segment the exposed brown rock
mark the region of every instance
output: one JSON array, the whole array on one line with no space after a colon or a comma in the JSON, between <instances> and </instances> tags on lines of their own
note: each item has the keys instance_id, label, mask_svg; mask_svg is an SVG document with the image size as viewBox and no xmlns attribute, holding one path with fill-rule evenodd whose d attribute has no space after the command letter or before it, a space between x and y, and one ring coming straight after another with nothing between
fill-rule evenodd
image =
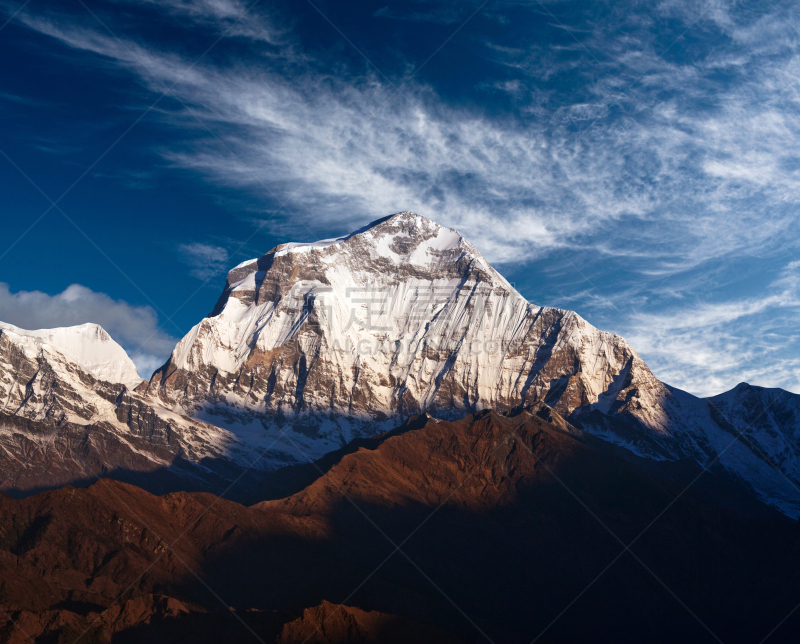
<instances>
[{"instance_id":1,"label":"exposed brown rock","mask_svg":"<svg viewBox=\"0 0 800 644\"><path fill-rule=\"evenodd\" d=\"M573 429L551 409L541 405L508 417L487 411L454 423L422 417L384 435L364 440L311 466L286 471L282 487L288 496L246 507L208 494L173 493L159 498L130 485L104 480L86 489L64 488L19 500L0 496L0 607L22 623L56 639L94 616L106 631L146 640L157 633L198 633L197 641L247 640L251 636L227 606L266 642L283 631L288 638L333 614L327 637L353 636L369 642L410 621L433 625L468 641L481 641L481 630L497 642L531 642L623 549L609 530L627 544L648 528L631 550L727 644L761 638L790 611L799 595L800 534L795 523L755 501L732 482L707 473L670 504L701 471L690 463L652 463ZM701 640L707 633L631 555L618 559L547 633L556 641L672 642ZM360 590L345 603L361 608L337 615L322 600L347 598L362 583ZM798 623L790 618L773 637L777 643L797 633ZM14 636L8 624L0 639Z\"/></svg>"},{"instance_id":2,"label":"exposed brown rock","mask_svg":"<svg viewBox=\"0 0 800 644\"><path fill-rule=\"evenodd\" d=\"M399 617L375 611L364 611L357 608L333 604L324 600L320 605L303 611L303 615L295 620L284 625L275 644L405 644L411 642L422 644L457 644L460 640L445 632L435 628L421 625Z\"/></svg>"}]
</instances>

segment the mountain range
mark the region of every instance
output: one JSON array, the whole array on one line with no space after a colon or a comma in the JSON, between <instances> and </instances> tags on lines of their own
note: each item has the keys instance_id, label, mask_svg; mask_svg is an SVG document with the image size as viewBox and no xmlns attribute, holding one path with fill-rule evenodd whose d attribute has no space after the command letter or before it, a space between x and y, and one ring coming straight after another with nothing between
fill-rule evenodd
<instances>
[{"instance_id":1,"label":"mountain range","mask_svg":"<svg viewBox=\"0 0 800 644\"><path fill-rule=\"evenodd\" d=\"M247 469L238 491L246 490L261 474L289 465L316 459L358 438L389 430L410 415L425 412L446 420L485 409L503 412L539 401L549 405L572 425L647 458L663 460L689 459L744 482L759 499L795 518L800 514L800 397L785 391L743 384L705 400L659 381L632 347L619 336L596 329L574 312L529 304L458 232L406 211L375 222L347 236L308 244L283 244L232 269L214 310L179 341L168 361L143 383L123 350L95 325L31 332L3 324L0 328L3 468L2 490L19 493L115 472L121 480L141 481L136 472L151 471L152 490L183 489L221 491Z\"/></svg>"},{"instance_id":2,"label":"mountain range","mask_svg":"<svg viewBox=\"0 0 800 644\"><path fill-rule=\"evenodd\" d=\"M285 642L318 636L324 623L339 624L326 641L388 641L392 637L528 642L540 630L548 642L617 637L617 641L701 641L711 633L727 641L746 641L776 623L799 600L797 522L800 511L800 395L745 383L711 398L699 398L658 380L624 338L595 328L575 312L530 304L456 231L403 211L340 238L282 245L233 268L211 313L178 342L167 362L143 381L125 351L97 324L31 332L0 322L0 486L2 507L0 607L43 638L84 630L101 642L143 637L152 622L218 639L226 617L186 570L202 570L202 581L219 591L260 637ZM547 624L612 559L625 555L574 610L582 618ZM359 594L347 595L390 551L394 557ZM174 550L163 548L188 530L192 542ZM620 549L652 526L635 548Z\"/></svg>"}]
</instances>

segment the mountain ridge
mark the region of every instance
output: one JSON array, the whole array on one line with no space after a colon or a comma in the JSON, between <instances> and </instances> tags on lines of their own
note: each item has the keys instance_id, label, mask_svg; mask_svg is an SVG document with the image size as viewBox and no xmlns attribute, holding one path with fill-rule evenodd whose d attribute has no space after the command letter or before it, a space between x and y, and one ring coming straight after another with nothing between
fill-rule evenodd
<instances>
[{"instance_id":1,"label":"mountain ridge","mask_svg":"<svg viewBox=\"0 0 800 644\"><path fill-rule=\"evenodd\" d=\"M743 479L761 499L794 516L800 516L800 445L789 438L782 443L782 458L764 459L770 434L749 431L747 424L725 423L712 403L660 382L624 338L595 328L574 312L532 304L523 298L461 234L406 210L374 222L349 235L310 244L281 244L260 258L243 262L231 271L215 310L179 342L169 361L140 390L144 397L179 407L196 418L240 432L266 431L288 460L312 460L357 438L385 430L409 415L426 411L440 418L455 418L487 407L501 411L538 401L548 404L571 423L643 456L659 459L693 458L708 467L724 469ZM787 416L778 430L790 436L800 433L800 416Z\"/></svg>"},{"instance_id":2,"label":"mountain ridge","mask_svg":"<svg viewBox=\"0 0 800 644\"><path fill-rule=\"evenodd\" d=\"M500 412L543 403L574 426L639 455L656 460L688 459L741 480L757 498L796 518L800 512L800 398L792 393L741 386L704 400L660 382L624 338L597 329L574 312L532 304L523 298L461 234L407 210L375 221L350 234L317 242L280 244L261 257L240 263L229 272L222 294L211 313L179 341L169 360L147 382L109 383L92 376L90 364L71 359L28 336L64 333L0 329L0 384L6 401L0 416L0 445L6 445L4 489L13 490L18 477L9 471L28 471L29 489L68 482L71 467L79 480L150 459L151 467L178 472L191 490L208 477L220 492L243 471L256 479L283 466L313 461L354 441L394 428L410 416L425 412L449 420L488 408ZM86 445L96 464L82 470L81 457L66 459L61 477L47 477L45 464L32 468L25 454L56 454L77 444ZM10 421L11 415L40 424L34 432ZM108 438L126 454L109 460ZM108 336L97 326L95 341Z\"/></svg>"},{"instance_id":3,"label":"mountain ridge","mask_svg":"<svg viewBox=\"0 0 800 644\"><path fill-rule=\"evenodd\" d=\"M19 496L70 483L82 484L110 475L141 484L150 480L152 490L162 492L181 489L221 492L253 462L249 446L224 429L189 418L151 401L146 401L130 388L143 381L125 377L126 367L132 364L122 350L98 325L88 325L30 332L6 324L0 327L0 489ZM121 369L100 361L100 365L91 358L104 357L110 343L112 350L125 356ZM46 339L67 339L69 351L58 350ZM78 362L71 356L80 353L89 360ZM99 379L96 375L110 377L111 381ZM81 342L81 347L74 347L76 339Z\"/></svg>"},{"instance_id":4,"label":"mountain ridge","mask_svg":"<svg viewBox=\"0 0 800 644\"><path fill-rule=\"evenodd\" d=\"M655 461L640 457L567 425L542 406L503 415L487 410L450 422L422 416L400 431L320 466L320 477L289 496L248 507L204 493L180 492L157 497L131 485L102 479L86 489L62 488L17 501L0 496L0 608L34 626L55 622L53 611L69 609L63 623L81 623L76 613L114 616L119 595L127 612L157 618L164 600L182 614L183 633L208 623L208 611L220 610L220 602L193 573L201 577L249 626L266 637L271 612L291 613L348 596L357 608L395 614L444 629L469 642L484 641L474 623L494 641L525 644L542 631L553 642L603 641L642 642L706 641L707 631L661 586L662 582L725 642L758 641L790 611L800 590L795 572L800 556L798 524L706 471L694 462ZM790 618L775 635L775 641L792 641L798 622ZM241 623L228 615L227 638L246 637ZM591 586L563 619L552 622L587 584ZM637 538L632 550L657 578L621 548ZM441 589L473 622L467 621L437 589ZM435 587L419 570L437 581Z\"/></svg>"}]
</instances>

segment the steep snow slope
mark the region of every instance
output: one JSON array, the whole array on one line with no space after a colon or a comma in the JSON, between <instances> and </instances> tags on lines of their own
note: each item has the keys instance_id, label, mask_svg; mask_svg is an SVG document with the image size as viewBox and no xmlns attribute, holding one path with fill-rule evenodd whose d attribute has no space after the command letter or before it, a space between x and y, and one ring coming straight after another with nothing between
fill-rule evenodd
<instances>
[{"instance_id":1,"label":"steep snow slope","mask_svg":"<svg viewBox=\"0 0 800 644\"><path fill-rule=\"evenodd\" d=\"M777 388L765 388L741 383L730 391L706 399L709 404L714 421L731 434L739 437L739 442L747 446L749 450L771 465L794 484L796 490L800 493L800 419L800 396Z\"/></svg>"}]
</instances>

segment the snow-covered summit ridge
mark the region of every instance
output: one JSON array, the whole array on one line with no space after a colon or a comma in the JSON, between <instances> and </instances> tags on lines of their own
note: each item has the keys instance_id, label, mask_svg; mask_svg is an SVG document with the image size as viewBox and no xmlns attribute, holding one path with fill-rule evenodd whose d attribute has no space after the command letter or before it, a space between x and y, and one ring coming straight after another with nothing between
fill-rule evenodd
<instances>
[{"instance_id":1,"label":"snow-covered summit ridge","mask_svg":"<svg viewBox=\"0 0 800 644\"><path fill-rule=\"evenodd\" d=\"M319 436L334 435L344 443L354 436L341 418L369 420L363 431L375 432L375 422L393 423L409 414L427 410L452 417L484 408L504 409L542 398L568 415L581 405L596 405L605 413L622 394L622 405L634 405L648 426L662 427L654 388L645 385L658 383L633 349L621 337L598 330L573 312L532 304L516 291L459 232L406 210L375 221L349 235L310 244L284 244L231 270L216 308L178 343L169 361L151 380L146 394L198 414L210 406L265 419L318 415L310 421Z\"/></svg>"},{"instance_id":2,"label":"snow-covered summit ridge","mask_svg":"<svg viewBox=\"0 0 800 644\"><path fill-rule=\"evenodd\" d=\"M250 291L277 262L284 266L322 259L321 268L329 279L327 267L340 267L339 281L345 289L366 286L384 288L402 282L412 273L424 279L449 277L454 280L460 279L466 268L470 266L483 272L483 282L490 282L521 297L510 285L456 229L444 227L425 217L409 211L404 211L377 220L347 235L308 243L293 242L280 244L261 257L245 261L233 268L228 274L225 290L212 315L219 314L232 291ZM301 257L310 253L314 257L306 259ZM303 286L295 285L295 294Z\"/></svg>"},{"instance_id":3,"label":"snow-covered summit ridge","mask_svg":"<svg viewBox=\"0 0 800 644\"><path fill-rule=\"evenodd\" d=\"M131 389L142 382L134 364L125 351L100 325L90 323L74 326L49 329L27 330L0 321L0 335L5 335L17 344L34 351L49 348L58 352L96 378L106 382L122 384Z\"/></svg>"},{"instance_id":4,"label":"snow-covered summit ridge","mask_svg":"<svg viewBox=\"0 0 800 644\"><path fill-rule=\"evenodd\" d=\"M283 255L293 252L303 252L303 251L323 248L340 243L369 230L395 217L404 217L426 219L408 211L404 211L387 217L380 218L353 232L339 237L320 240L313 242L291 242L280 244L268 252L267 255L274 254ZM242 262L230 270L232 271L246 267L258 261L259 258L253 258Z\"/></svg>"},{"instance_id":5,"label":"snow-covered summit ridge","mask_svg":"<svg viewBox=\"0 0 800 644\"><path fill-rule=\"evenodd\" d=\"M380 264L383 269L390 265L386 260L396 265L402 264L429 269L440 267L443 262L460 257L467 257L476 262L496 279L509 288L508 283L496 272L473 246L457 230L445 227L427 218L409 211L404 211L377 220L347 235L308 243L291 242L278 245L262 257L244 261L230 271L227 282L228 287L240 282L246 274L260 271L270 259L325 249L333 252L328 258L329 263L341 259L337 255L360 254L360 261L370 267Z\"/></svg>"}]
</instances>

